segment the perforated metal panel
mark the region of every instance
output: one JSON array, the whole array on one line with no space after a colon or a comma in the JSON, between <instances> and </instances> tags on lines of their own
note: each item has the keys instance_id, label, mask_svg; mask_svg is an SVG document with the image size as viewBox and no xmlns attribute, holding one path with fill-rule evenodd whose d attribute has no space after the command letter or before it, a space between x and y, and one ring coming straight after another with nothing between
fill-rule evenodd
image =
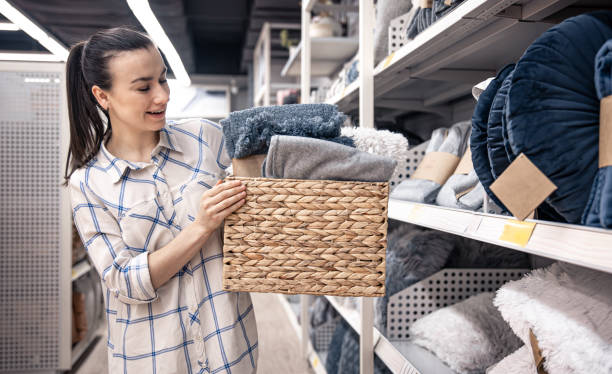
<instances>
[{"instance_id":1,"label":"perforated metal panel","mask_svg":"<svg viewBox=\"0 0 612 374\"><path fill-rule=\"evenodd\" d=\"M407 156L406 160L398 165L398 166L402 172L398 174L394 174L393 178L390 181L390 189L391 191L404 180L409 179L416 169L423 158L429 141L427 141L411 148L407 152Z\"/></svg>"},{"instance_id":2,"label":"perforated metal panel","mask_svg":"<svg viewBox=\"0 0 612 374\"><path fill-rule=\"evenodd\" d=\"M6 65L0 65L0 201L2 212L0 219L0 322L0 371L35 370L47 370L60 369L65 364L66 346L62 329L70 330L65 314L69 314L68 305L63 305L67 293L65 263L70 257L70 247L66 247L66 231L63 227L66 220L65 197L61 184L63 157L61 124L63 119L63 77L59 67L46 71L10 71Z\"/></svg>"},{"instance_id":3,"label":"perforated metal panel","mask_svg":"<svg viewBox=\"0 0 612 374\"><path fill-rule=\"evenodd\" d=\"M409 338L408 330L411 325L420 318L439 309L454 304L471 296L484 292L493 292L506 282L521 278L523 274L529 271L528 269L455 269L447 268L393 295L389 298L387 310L387 331L389 340L405 340Z\"/></svg>"}]
</instances>

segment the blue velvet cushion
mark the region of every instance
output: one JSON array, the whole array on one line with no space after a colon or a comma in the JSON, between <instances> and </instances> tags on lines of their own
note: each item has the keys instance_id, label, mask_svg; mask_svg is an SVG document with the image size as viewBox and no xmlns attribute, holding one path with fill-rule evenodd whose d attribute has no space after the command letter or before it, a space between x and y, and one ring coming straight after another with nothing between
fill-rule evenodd
<instances>
[{"instance_id":1,"label":"blue velvet cushion","mask_svg":"<svg viewBox=\"0 0 612 374\"><path fill-rule=\"evenodd\" d=\"M573 17L552 28L539 37L526 51L515 67L506 107L508 140L513 154L524 153L559 188L546 200L568 223L580 223L597 169L597 150L599 126L599 104L594 85L594 59L599 49L612 35L612 12L602 11Z\"/></svg>"},{"instance_id":2,"label":"blue velvet cushion","mask_svg":"<svg viewBox=\"0 0 612 374\"><path fill-rule=\"evenodd\" d=\"M612 228L612 166L599 168L591 190L589 200L582 219L583 224L594 226L601 226L607 228ZM598 98L602 99L608 96L612 95L612 40L608 40L599 51L595 60L595 85Z\"/></svg>"},{"instance_id":3,"label":"blue velvet cushion","mask_svg":"<svg viewBox=\"0 0 612 374\"><path fill-rule=\"evenodd\" d=\"M494 181L489 160L487 145L487 130L490 112L494 100L498 90L507 76L512 72L514 65L508 65L502 69L481 94L476 105L472 118L472 131L470 137L470 146L474 168L482 185L487 193L501 208L503 205L490 189L490 186Z\"/></svg>"},{"instance_id":4,"label":"blue velvet cushion","mask_svg":"<svg viewBox=\"0 0 612 374\"><path fill-rule=\"evenodd\" d=\"M493 100L489 114L487 128L487 152L491 168L491 173L494 179L497 179L505 169L509 166L510 162L504 146L504 141L502 133L502 121L504 109L513 74L511 71L505 79L504 79Z\"/></svg>"}]
</instances>

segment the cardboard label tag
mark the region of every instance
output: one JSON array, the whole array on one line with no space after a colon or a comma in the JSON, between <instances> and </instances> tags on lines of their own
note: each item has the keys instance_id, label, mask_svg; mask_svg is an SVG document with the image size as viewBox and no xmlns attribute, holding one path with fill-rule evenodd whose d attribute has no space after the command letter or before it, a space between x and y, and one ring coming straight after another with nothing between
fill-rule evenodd
<instances>
[{"instance_id":1,"label":"cardboard label tag","mask_svg":"<svg viewBox=\"0 0 612 374\"><path fill-rule=\"evenodd\" d=\"M442 186L452 174L456 168L459 162L459 157L450 153L442 152L429 152L424 157L411 178L418 179L423 179L433 181Z\"/></svg>"},{"instance_id":2,"label":"cardboard label tag","mask_svg":"<svg viewBox=\"0 0 612 374\"><path fill-rule=\"evenodd\" d=\"M547 176L542 173L522 152L508 167L490 187L493 192L516 218L522 221L533 211L553 192L557 189Z\"/></svg>"},{"instance_id":3,"label":"cardboard label tag","mask_svg":"<svg viewBox=\"0 0 612 374\"><path fill-rule=\"evenodd\" d=\"M537 370L537 374L547 374L547 373L544 367L544 358L542 355L541 348L540 350L538 342L532 330L533 329L529 329L529 338L535 365Z\"/></svg>"},{"instance_id":4,"label":"cardboard label tag","mask_svg":"<svg viewBox=\"0 0 612 374\"><path fill-rule=\"evenodd\" d=\"M243 158L236 158L232 159L232 163L233 175L239 177L256 177L254 178L262 177L262 170L261 170L263 162L267 155L263 154L264 155L254 155Z\"/></svg>"},{"instance_id":5,"label":"cardboard label tag","mask_svg":"<svg viewBox=\"0 0 612 374\"><path fill-rule=\"evenodd\" d=\"M444 3L444 5L449 6L453 5L452 4L452 0L445 0Z\"/></svg>"},{"instance_id":6,"label":"cardboard label tag","mask_svg":"<svg viewBox=\"0 0 612 374\"><path fill-rule=\"evenodd\" d=\"M499 240L509 242L520 246L525 247L529 241L530 238L536 225L536 222L526 222L509 219L504 226L503 232L499 238Z\"/></svg>"},{"instance_id":7,"label":"cardboard label tag","mask_svg":"<svg viewBox=\"0 0 612 374\"><path fill-rule=\"evenodd\" d=\"M456 169L454 173L455 174L463 174L467 175L468 174L474 169L472 161L472 157L471 150L468 146Z\"/></svg>"},{"instance_id":8,"label":"cardboard label tag","mask_svg":"<svg viewBox=\"0 0 612 374\"><path fill-rule=\"evenodd\" d=\"M432 8L433 4L433 0L421 0L421 8Z\"/></svg>"},{"instance_id":9,"label":"cardboard label tag","mask_svg":"<svg viewBox=\"0 0 612 374\"><path fill-rule=\"evenodd\" d=\"M609 96L602 99L600 103L600 119L599 142L599 168L610 166L612 166L612 96Z\"/></svg>"},{"instance_id":10,"label":"cardboard label tag","mask_svg":"<svg viewBox=\"0 0 612 374\"><path fill-rule=\"evenodd\" d=\"M393 59L395 54L395 52L392 53L386 57L385 61L383 65L383 69L387 68L389 66Z\"/></svg>"}]
</instances>

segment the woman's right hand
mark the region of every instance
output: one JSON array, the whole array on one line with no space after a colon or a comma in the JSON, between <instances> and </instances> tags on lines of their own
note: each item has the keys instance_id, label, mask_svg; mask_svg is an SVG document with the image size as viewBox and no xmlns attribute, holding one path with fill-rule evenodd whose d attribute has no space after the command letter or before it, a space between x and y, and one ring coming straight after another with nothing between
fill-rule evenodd
<instances>
[{"instance_id":1,"label":"woman's right hand","mask_svg":"<svg viewBox=\"0 0 612 374\"><path fill-rule=\"evenodd\" d=\"M233 212L240 208L245 202L246 192L246 188L241 181L237 181L225 182L220 180L213 188L205 192L201 197L197 216L194 222L204 229L205 232L210 233L219 227L225 218Z\"/></svg>"}]
</instances>

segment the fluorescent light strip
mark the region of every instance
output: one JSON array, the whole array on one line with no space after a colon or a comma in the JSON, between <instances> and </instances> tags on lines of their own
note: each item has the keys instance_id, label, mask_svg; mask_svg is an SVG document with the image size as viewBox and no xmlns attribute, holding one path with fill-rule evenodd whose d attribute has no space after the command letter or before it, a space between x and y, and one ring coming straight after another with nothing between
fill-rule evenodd
<instances>
[{"instance_id":1,"label":"fluorescent light strip","mask_svg":"<svg viewBox=\"0 0 612 374\"><path fill-rule=\"evenodd\" d=\"M53 54L33 53L0 53L0 60L19 61L38 61L53 62L57 62L64 61L58 56Z\"/></svg>"},{"instance_id":2,"label":"fluorescent light strip","mask_svg":"<svg viewBox=\"0 0 612 374\"><path fill-rule=\"evenodd\" d=\"M127 0L128 5L136 17L147 32L159 47L165 55L172 70L177 80L184 85L189 86L191 83L189 76L182 62L180 57L155 16L150 7L148 0Z\"/></svg>"},{"instance_id":3,"label":"fluorescent light strip","mask_svg":"<svg viewBox=\"0 0 612 374\"><path fill-rule=\"evenodd\" d=\"M24 15L5 0L0 0L0 13L37 41L55 55L62 61L66 61L69 53L67 49L50 36L43 30L35 24Z\"/></svg>"},{"instance_id":4,"label":"fluorescent light strip","mask_svg":"<svg viewBox=\"0 0 612 374\"><path fill-rule=\"evenodd\" d=\"M16 24L7 22L0 22L0 31L18 31L19 29L19 28Z\"/></svg>"}]
</instances>

